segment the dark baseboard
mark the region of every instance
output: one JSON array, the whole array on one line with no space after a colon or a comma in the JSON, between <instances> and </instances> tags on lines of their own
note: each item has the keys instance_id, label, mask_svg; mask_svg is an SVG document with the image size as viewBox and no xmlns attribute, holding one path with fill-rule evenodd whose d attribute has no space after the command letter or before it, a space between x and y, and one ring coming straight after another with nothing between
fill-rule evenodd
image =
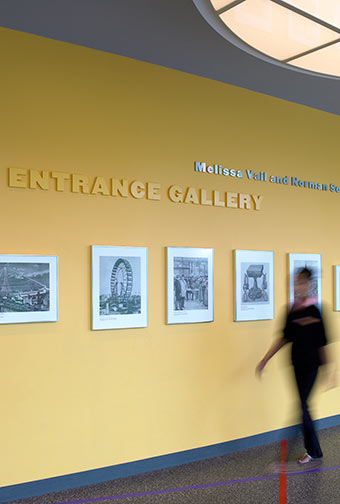
<instances>
[{"instance_id":1,"label":"dark baseboard","mask_svg":"<svg viewBox=\"0 0 340 504\"><path fill-rule=\"evenodd\" d=\"M7 502L76 488L148 472L228 454L247 449L294 437L299 434L299 426L293 426L221 443L184 451L112 466L51 478L8 486L0 488L0 503ZM315 424L318 430L340 425L340 414L317 420Z\"/></svg>"}]
</instances>

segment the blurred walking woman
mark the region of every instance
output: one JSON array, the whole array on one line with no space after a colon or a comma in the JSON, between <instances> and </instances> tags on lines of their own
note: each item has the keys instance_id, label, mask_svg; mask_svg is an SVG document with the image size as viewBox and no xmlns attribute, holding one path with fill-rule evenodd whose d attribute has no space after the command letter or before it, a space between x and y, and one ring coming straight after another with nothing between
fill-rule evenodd
<instances>
[{"instance_id":1,"label":"blurred walking woman","mask_svg":"<svg viewBox=\"0 0 340 504\"><path fill-rule=\"evenodd\" d=\"M322 452L308 408L308 398L311 392L317 376L319 366L326 363L325 347L327 343L323 321L319 310L310 294L312 286L312 272L306 268L302 268L296 276L294 285L295 293L295 301L288 315L282 337L275 342L258 365L256 370L259 375L270 359L287 343L292 343L292 362L294 369L297 387L301 403L304 442L306 453L297 460L301 464L308 463L313 459L322 457Z\"/></svg>"}]
</instances>

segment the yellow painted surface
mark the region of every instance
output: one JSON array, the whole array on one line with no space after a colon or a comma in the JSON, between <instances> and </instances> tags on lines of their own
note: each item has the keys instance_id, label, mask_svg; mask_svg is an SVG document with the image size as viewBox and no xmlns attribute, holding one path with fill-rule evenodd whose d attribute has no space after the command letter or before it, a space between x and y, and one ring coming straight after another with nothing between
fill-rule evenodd
<instances>
[{"instance_id":1,"label":"yellow painted surface","mask_svg":"<svg viewBox=\"0 0 340 504\"><path fill-rule=\"evenodd\" d=\"M285 352L270 363L261 383L254 378L254 367L280 329L287 299L287 252L322 252L324 300L332 305L333 293L332 265L340 263L338 221L340 194L298 188L287 185L194 172L194 161L221 164L225 168L259 173L339 185L339 117L209 80L125 58L17 32L1 29L0 42L2 49L0 148L1 253L58 255L59 259L59 323L0 325L2 412L0 419L1 485L13 484L122 463L236 439L286 426L298 420L291 417L292 398ZM142 329L91 331L91 245L147 246L149 251L149 328ZM213 247L215 263L215 322L206 324L166 325L166 246ZM276 317L274 321L234 323L232 249L275 250L275 281ZM323 417L339 413L339 388L320 396L315 416ZM168 191L171 186L197 189L186 204L170 199ZM331 312L328 319L335 337L340 328L339 313ZM9 187L8 167L18 167ZM55 189L46 191L46 172ZM230 193L228 207L218 205ZM194 204L195 194L206 203ZM249 195L256 195L259 209Z\"/></svg>"}]
</instances>

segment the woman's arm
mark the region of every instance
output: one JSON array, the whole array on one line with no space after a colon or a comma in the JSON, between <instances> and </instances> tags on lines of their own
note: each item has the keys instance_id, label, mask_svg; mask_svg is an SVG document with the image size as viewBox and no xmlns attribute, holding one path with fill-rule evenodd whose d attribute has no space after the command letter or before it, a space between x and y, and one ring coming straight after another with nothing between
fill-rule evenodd
<instances>
[{"instance_id":1,"label":"woman's arm","mask_svg":"<svg viewBox=\"0 0 340 504\"><path fill-rule=\"evenodd\" d=\"M326 347L324 346L318 347L319 359L321 365L325 365L329 363L329 361L327 357Z\"/></svg>"},{"instance_id":2,"label":"woman's arm","mask_svg":"<svg viewBox=\"0 0 340 504\"><path fill-rule=\"evenodd\" d=\"M269 360L284 346L289 342L286 338L282 337L273 343L273 344L259 363L256 368L256 374L260 377L261 373Z\"/></svg>"}]
</instances>

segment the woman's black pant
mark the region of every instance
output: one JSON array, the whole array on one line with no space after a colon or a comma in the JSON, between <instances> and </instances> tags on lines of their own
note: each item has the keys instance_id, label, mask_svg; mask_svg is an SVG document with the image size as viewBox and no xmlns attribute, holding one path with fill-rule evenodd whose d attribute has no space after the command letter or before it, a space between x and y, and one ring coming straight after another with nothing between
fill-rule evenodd
<instances>
[{"instance_id":1,"label":"woman's black pant","mask_svg":"<svg viewBox=\"0 0 340 504\"><path fill-rule=\"evenodd\" d=\"M312 457L322 457L322 452L314 427L308 408L308 404L307 401L317 376L318 368L312 370L306 371L295 369L295 374L297 386L301 402L304 443L307 453Z\"/></svg>"}]
</instances>

